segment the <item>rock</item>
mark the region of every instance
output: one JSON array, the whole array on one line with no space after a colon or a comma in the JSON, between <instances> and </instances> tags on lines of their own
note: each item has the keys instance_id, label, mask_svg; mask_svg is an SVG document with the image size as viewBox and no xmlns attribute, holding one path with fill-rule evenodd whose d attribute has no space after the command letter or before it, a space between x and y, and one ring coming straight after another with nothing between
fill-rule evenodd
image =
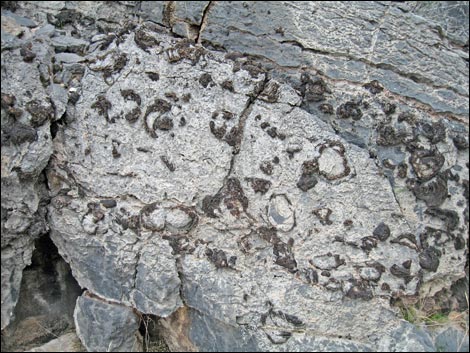
<instances>
[{"instance_id":1,"label":"rock","mask_svg":"<svg viewBox=\"0 0 470 353\"><path fill-rule=\"evenodd\" d=\"M163 23L165 19L164 20L164 15L165 3L160 1L142 1L140 8L140 13L143 18L156 23Z\"/></svg>"},{"instance_id":2,"label":"rock","mask_svg":"<svg viewBox=\"0 0 470 353\"><path fill-rule=\"evenodd\" d=\"M2 302L4 303L2 306L2 327L5 328L10 322L13 312L13 311L18 299L18 294L22 277L22 271L29 263L32 253L32 243L23 241L23 245L19 240L15 242L12 242L17 248L4 249L2 255Z\"/></svg>"},{"instance_id":3,"label":"rock","mask_svg":"<svg viewBox=\"0 0 470 353\"><path fill-rule=\"evenodd\" d=\"M273 226L280 230L285 232L289 232L295 225L295 211L292 207L288 198L284 195L275 195L270 201L268 212L268 218L272 226Z\"/></svg>"},{"instance_id":4,"label":"rock","mask_svg":"<svg viewBox=\"0 0 470 353\"><path fill-rule=\"evenodd\" d=\"M235 326L229 326L215 319L205 315L197 311L189 309L180 310L162 322L164 335L169 338L167 341L171 351L195 351L196 347L206 347L207 351L212 352L241 351L263 351L267 348L262 339L252 334L250 327L240 321L239 325ZM312 350L317 351L340 352L367 352L372 351L371 347L360 343L342 339L334 339L323 337L300 334L287 335L287 340L274 342L272 331L265 330L265 336L269 338L269 342L276 344L272 347L277 351L291 351L296 350L303 351ZM209 338L214 335L219 336L222 332L226 333L218 340L213 340ZM173 320L185 325L175 326L171 324Z\"/></svg>"},{"instance_id":5,"label":"rock","mask_svg":"<svg viewBox=\"0 0 470 353\"><path fill-rule=\"evenodd\" d=\"M422 330L416 326L405 321L402 321L398 327L388 334L391 335L381 338L378 349L393 352L435 352L436 348L433 344L431 337L425 330Z\"/></svg>"},{"instance_id":6,"label":"rock","mask_svg":"<svg viewBox=\"0 0 470 353\"><path fill-rule=\"evenodd\" d=\"M448 327L431 333L434 337L434 344L437 351L442 352L465 352L469 350L469 339L465 332L460 329L453 327Z\"/></svg>"},{"instance_id":7,"label":"rock","mask_svg":"<svg viewBox=\"0 0 470 353\"><path fill-rule=\"evenodd\" d=\"M178 315L185 315L184 319L188 324L188 326L182 326L180 330L189 330L186 332L172 332L174 339L168 342L169 346L173 350L186 350L188 347L191 351L196 347L206 347L207 351L216 352L241 351L258 351L259 349L254 338L250 335L248 331L242 328L232 327L212 318L193 310L187 310ZM210 338L211 334L217 334L221 332L229 333L222 335L220 340L213 340ZM191 343L185 342L188 337Z\"/></svg>"},{"instance_id":8,"label":"rock","mask_svg":"<svg viewBox=\"0 0 470 353\"><path fill-rule=\"evenodd\" d=\"M451 90L441 90L433 94L423 94L418 88L416 81L421 84L428 79L435 84L451 82L446 62L454 62L457 66L453 68L461 74L465 73L465 62L452 54L431 63L433 57L438 57L437 49L428 46L424 54L429 60L420 60L422 54L414 45L427 36L440 42L439 32L433 30L431 23L411 13L404 13L393 4L387 5L379 3L361 4L354 7L333 5L325 6L314 3L306 3L297 8L280 2L270 7L269 14L261 3L252 3L248 5L241 3L220 3L211 7L206 26L201 35L202 39L232 51L244 52L253 55L259 55L287 67L300 67L303 63L317 62L328 77L346 79L365 84L375 79L388 89L397 94L408 96L431 105L437 110L450 109L458 114L468 115L468 103L464 102L465 91L468 90L468 80L465 78L465 88L458 88L459 94L454 95ZM335 21L330 21L327 14L338 12L337 21L342 21L347 12L355 18L348 25L348 31L337 33L333 44L330 35L333 28L337 28ZM303 13L313 13L320 18L317 29L312 29L307 18L296 24L283 22L284 15L295 16L296 12ZM401 44L396 36L397 32L407 32L403 27L395 31L403 22L412 23L413 33L407 42ZM372 64L370 68L372 75L367 76L360 73L365 67L363 59L369 60ZM410 63L414 63L414 81L402 73L409 72ZM460 18L468 17L468 5L462 4L458 6L464 11ZM448 95L458 100L458 104L447 104L444 98ZM384 32L374 32L377 27L370 22L377 23ZM330 60L323 60L322 56L329 54L335 57ZM404 54L400 46L405 46L410 49ZM370 57L368 55L371 47L375 48ZM418 28L419 35L414 31ZM431 72L427 70L432 66Z\"/></svg>"},{"instance_id":9,"label":"rock","mask_svg":"<svg viewBox=\"0 0 470 353\"><path fill-rule=\"evenodd\" d=\"M161 327L163 336L166 338L166 342L171 352L181 351L188 352L196 352L197 348L191 341L188 336L191 325L191 321L189 319L192 310L185 306L180 308L171 315L161 321Z\"/></svg>"},{"instance_id":10,"label":"rock","mask_svg":"<svg viewBox=\"0 0 470 353\"><path fill-rule=\"evenodd\" d=\"M39 37L42 36L51 37L56 33L56 29L53 25L49 24L44 24L46 25L42 26L35 31L35 35Z\"/></svg>"},{"instance_id":11,"label":"rock","mask_svg":"<svg viewBox=\"0 0 470 353\"><path fill-rule=\"evenodd\" d=\"M66 109L66 107L68 100L68 92L60 85L56 84L52 84L47 88L49 88L48 92L51 99L54 104L55 112L55 119L60 119L63 115Z\"/></svg>"},{"instance_id":12,"label":"rock","mask_svg":"<svg viewBox=\"0 0 470 353\"><path fill-rule=\"evenodd\" d=\"M89 297L86 293L78 298L74 316L77 335L87 351L141 352L142 350L142 339L138 331L139 325L139 319L130 308L117 304L109 303L101 299Z\"/></svg>"},{"instance_id":13,"label":"rock","mask_svg":"<svg viewBox=\"0 0 470 353\"><path fill-rule=\"evenodd\" d=\"M57 52L61 52L80 53L84 52L85 49L88 44L86 41L72 37L66 36L56 36L51 39L51 43L55 48Z\"/></svg>"},{"instance_id":14,"label":"rock","mask_svg":"<svg viewBox=\"0 0 470 353\"><path fill-rule=\"evenodd\" d=\"M382 222L374 229L373 234L376 237L380 240L383 241L387 240L390 236L390 228L384 223Z\"/></svg>"},{"instance_id":15,"label":"rock","mask_svg":"<svg viewBox=\"0 0 470 353\"><path fill-rule=\"evenodd\" d=\"M117 204L116 200L112 200L111 198L111 200L105 199L106 200L101 200L101 204L106 208L113 208L117 206Z\"/></svg>"},{"instance_id":16,"label":"rock","mask_svg":"<svg viewBox=\"0 0 470 353\"><path fill-rule=\"evenodd\" d=\"M52 145L49 121L44 121L42 126L33 125L33 116L27 111L28 103L32 101L48 101L48 95L40 80L40 74L36 66L24 63L18 48L2 51L2 66L8 69L8 75L2 75L2 142L2 160L1 164L2 172L1 180L2 186L2 214L1 219L2 233L1 249L2 253L2 297L1 324L2 330L10 323L18 297L23 269L30 264L35 239L49 230L45 220L45 210L43 206L46 201L48 192L45 185L42 173L48 162L52 151ZM10 104L4 104L4 93L15 97ZM40 54L36 60L43 60Z\"/></svg>"},{"instance_id":17,"label":"rock","mask_svg":"<svg viewBox=\"0 0 470 353\"><path fill-rule=\"evenodd\" d=\"M164 243L158 246L145 246L136 265L136 270L134 288L130 294L133 305L138 308L141 312L154 314L165 318L182 305L180 294L180 280L178 276L174 258L171 254L171 247Z\"/></svg>"},{"instance_id":18,"label":"rock","mask_svg":"<svg viewBox=\"0 0 470 353\"><path fill-rule=\"evenodd\" d=\"M75 313L77 332L88 350L140 349L139 320L151 317L163 324L171 349L198 350L311 351L435 350L431 335L401 320L393 303L424 296L453 307L456 301L436 299L451 296L449 289L465 277L468 225L468 128L468 55L462 42L466 37L451 20L430 21L412 2L303 3L223 2L29 2L20 4L14 15L34 19L38 30L2 18L2 168L2 328L11 322L23 269L30 262L34 239L48 232L81 287L89 291L78 300ZM465 15L465 3L455 7ZM453 12L448 18L462 18Z\"/></svg>"},{"instance_id":19,"label":"rock","mask_svg":"<svg viewBox=\"0 0 470 353\"><path fill-rule=\"evenodd\" d=\"M50 341L68 331L70 331L71 327L70 323L65 319L63 317L59 318L56 316L41 315L37 316L31 316L18 322L14 321L14 325L9 326L3 330L4 340L2 343L2 349L6 351L12 351L19 350L23 351L33 348Z\"/></svg>"},{"instance_id":20,"label":"rock","mask_svg":"<svg viewBox=\"0 0 470 353\"><path fill-rule=\"evenodd\" d=\"M84 348L81 343L80 339L78 337L75 333L67 333L54 339L43 345L29 350L29 352L83 352Z\"/></svg>"},{"instance_id":21,"label":"rock","mask_svg":"<svg viewBox=\"0 0 470 353\"><path fill-rule=\"evenodd\" d=\"M16 23L19 26L32 28L38 26L35 22L28 18L20 16L7 10L8 11L2 11L2 17L5 16L5 17L13 19Z\"/></svg>"},{"instance_id":22,"label":"rock","mask_svg":"<svg viewBox=\"0 0 470 353\"><path fill-rule=\"evenodd\" d=\"M55 58L55 60L59 63L65 63L69 64L81 62L86 61L84 60L86 59L81 56L73 53L58 53L54 56Z\"/></svg>"},{"instance_id":23,"label":"rock","mask_svg":"<svg viewBox=\"0 0 470 353\"><path fill-rule=\"evenodd\" d=\"M421 2L412 1L410 5L412 6L412 12L436 22L439 24L437 28L440 35L447 37L452 41L461 45L465 45L469 39L468 31L469 25L467 20L468 14L468 4L460 1L455 3L438 3L434 5L419 3Z\"/></svg>"},{"instance_id":24,"label":"rock","mask_svg":"<svg viewBox=\"0 0 470 353\"><path fill-rule=\"evenodd\" d=\"M129 62L153 63L145 69L159 74L160 91L151 90L155 82L148 78L147 89L133 88L133 94L127 93L139 76L125 64L120 71L125 79L111 89L98 74L84 74L82 87L92 87L106 104L106 115L98 109L96 95L86 90L76 105L78 117L54 139L55 156L48 174L50 181L72 172L73 183L58 185L57 194L64 187L78 190L80 185L88 185L66 210L49 207L52 236L64 256L69 260L79 283L97 295L135 307L142 312L167 317L181 307L180 286L187 306L207 316L207 320L222 317L223 325L234 326L237 319L260 311L258 295L254 294L253 305L226 304L218 299L221 293L235 303L244 303L244 296L259 286L275 307L273 312L281 312L305 322L308 331L327 332L328 315L320 326L309 320L315 315L306 310L299 314L297 307L307 307L308 297L335 297L321 302L325 312L334 311L336 316L350 314L337 312L338 301L345 297L354 301L354 310L367 310L378 315L373 326L361 326L354 330L335 321L339 335L351 335L354 341L362 342L372 329L379 332L398 323L391 318L386 325L379 313L388 310L388 304L379 304L372 293L387 295L398 290L413 296L417 289L420 258L415 246L387 241L392 229L399 234L413 234L410 226L390 214L402 214L388 180L376 176L378 168L370 159L368 152L348 143L333 133L329 126L300 108L269 98L276 87L276 96L286 96L290 89L274 80L269 81L269 89L262 88L263 76L253 77L244 69L233 72L232 63L215 53L203 60L196 48L186 43L172 44L163 34L146 30L160 45L138 50L131 36L118 46ZM293 329L288 321L274 330L267 327L250 332L263 348L295 341ZM174 86L176 71L202 65L216 85L200 85L201 75L189 70L184 78L189 86ZM342 242L334 242L347 212L362 228L348 231ZM144 114L140 125L117 117L140 103ZM294 275L302 269L319 270L318 289ZM268 172L263 178L274 176L268 189L256 193L251 184L263 175L260 165ZM131 148L125 143L131 137L145 143L145 149L163 157L156 163L151 162L152 154ZM301 292L295 305L292 300L275 299L279 289L291 287ZM299 175L314 176L317 184L307 194L297 187ZM104 196L118 200L119 208L88 207ZM430 178L426 156L419 155L414 161L424 178ZM357 268L373 260L381 265L358 274ZM251 223L275 227L273 231L254 231ZM223 167L215 169L198 161L208 158ZM302 146L289 159L285 152L294 144ZM191 91L191 105L176 99ZM238 230L229 238L217 234L233 228ZM188 338L198 349L206 349L207 341L196 342ZM263 92L263 98L251 101L246 96L256 96L256 92ZM235 269L243 274L243 284L232 274ZM92 134L90 129L103 131L107 137ZM400 269L403 259L410 260L408 268ZM199 156L197 160L182 158L182 154ZM93 167L93 160L100 160L101 169ZM187 124L174 124L183 115ZM226 82L232 82L233 90L224 89ZM78 161L85 164L83 169L74 167ZM269 130L260 125L269 119ZM69 146L68 140L74 140L79 145ZM311 229L314 221L322 230ZM441 266L451 263L440 258ZM230 105L220 98L230 97ZM171 121L172 125L162 125L161 121ZM383 107L379 102L375 109L382 111ZM224 110L231 114L213 114ZM82 131L90 131L86 140ZM84 227L90 236L81 234Z\"/></svg>"}]
</instances>

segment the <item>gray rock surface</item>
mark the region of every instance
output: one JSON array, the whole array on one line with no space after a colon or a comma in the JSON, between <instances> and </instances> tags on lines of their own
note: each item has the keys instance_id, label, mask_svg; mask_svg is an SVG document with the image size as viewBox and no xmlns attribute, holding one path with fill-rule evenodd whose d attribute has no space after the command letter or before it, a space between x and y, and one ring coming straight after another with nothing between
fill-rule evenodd
<instances>
[{"instance_id":1,"label":"gray rock surface","mask_svg":"<svg viewBox=\"0 0 470 353\"><path fill-rule=\"evenodd\" d=\"M78 337L75 333L68 333L54 339L43 345L29 350L29 352L83 352L84 348L81 343L80 339Z\"/></svg>"},{"instance_id":2,"label":"gray rock surface","mask_svg":"<svg viewBox=\"0 0 470 353\"><path fill-rule=\"evenodd\" d=\"M142 339L138 331L139 321L132 309L119 304L110 303L95 297L90 297L86 291L82 296L78 298L74 316L77 334L87 351L98 352L108 351L117 352L138 352L142 351Z\"/></svg>"},{"instance_id":3,"label":"gray rock surface","mask_svg":"<svg viewBox=\"0 0 470 353\"><path fill-rule=\"evenodd\" d=\"M442 19L414 2L78 2L20 2L14 16L2 10L8 25L2 25L2 65L12 73L2 87L2 184L10 183L6 199L2 198L2 327L9 322L22 270L29 261L33 238L47 230L81 287L90 292L78 300L74 316L78 334L87 349L137 349L135 334L138 324L130 309L160 317L170 348L187 350L320 351L433 351L445 338L437 338L401 320L393 302L437 294L464 277L468 252L468 36L457 27L468 14L468 2L440 6L447 15ZM29 156L19 170L29 173L25 181L17 173L18 156ZM19 120L10 116L14 107L27 107ZM39 27L31 29L19 16L33 20ZM21 205L33 195L34 204L25 210ZM34 216L42 227L25 224ZM24 85L20 79L26 71L29 76ZM98 329L87 324L97 318ZM125 340L113 343L120 334Z\"/></svg>"},{"instance_id":4,"label":"gray rock surface","mask_svg":"<svg viewBox=\"0 0 470 353\"><path fill-rule=\"evenodd\" d=\"M437 351L442 352L467 352L469 349L469 338L467 334L460 328L452 327L453 326L438 330L437 332L433 332L434 340L434 344Z\"/></svg>"},{"instance_id":5,"label":"gray rock surface","mask_svg":"<svg viewBox=\"0 0 470 353\"><path fill-rule=\"evenodd\" d=\"M50 122L54 114L47 92L41 83L41 74L36 63L50 61L51 48L30 40L30 46L3 51L3 39L1 62L2 67L1 120L1 185L2 189L1 208L1 261L2 305L1 324L2 330L8 325L18 298L23 269L30 264L35 238L48 231L45 219L47 196L43 172L52 153L52 141L50 131ZM26 42L31 22L22 20L10 13L2 11L2 32L9 33L13 39L22 32ZM17 24L11 26L9 21L3 21L4 16Z\"/></svg>"},{"instance_id":6,"label":"gray rock surface","mask_svg":"<svg viewBox=\"0 0 470 353\"><path fill-rule=\"evenodd\" d=\"M201 38L215 46L221 46L226 49L263 57L282 67L302 69L314 66L329 78L360 83L378 80L391 92L414 99L431 107L436 111L468 116L468 52L454 47L441 38L438 31L425 20L409 12L405 12L391 3L369 2L358 2L352 6L347 2L334 3L320 2L296 2L292 3L274 2L220 2L212 6ZM316 19L312 24L312 16Z\"/></svg>"},{"instance_id":7,"label":"gray rock surface","mask_svg":"<svg viewBox=\"0 0 470 353\"><path fill-rule=\"evenodd\" d=\"M436 350L433 344L432 339L428 332L412 324L402 321L398 327L394 329L387 335L382 338L378 348L382 351L405 352L434 352Z\"/></svg>"},{"instance_id":8,"label":"gray rock surface","mask_svg":"<svg viewBox=\"0 0 470 353\"><path fill-rule=\"evenodd\" d=\"M445 36L458 45L468 46L469 36L469 24L468 20L469 16L469 10L468 1L457 1L427 2L411 1L407 4L412 12L417 14L437 23L436 28L441 36Z\"/></svg>"}]
</instances>

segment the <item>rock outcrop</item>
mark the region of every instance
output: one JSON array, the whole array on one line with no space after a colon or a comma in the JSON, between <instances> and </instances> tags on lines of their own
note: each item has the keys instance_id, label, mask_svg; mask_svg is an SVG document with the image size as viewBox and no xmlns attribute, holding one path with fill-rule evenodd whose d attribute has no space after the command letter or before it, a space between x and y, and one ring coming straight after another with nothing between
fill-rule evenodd
<instances>
[{"instance_id":1,"label":"rock outcrop","mask_svg":"<svg viewBox=\"0 0 470 353\"><path fill-rule=\"evenodd\" d=\"M436 296L468 275L468 30L462 32L458 24L468 20L468 2L456 2L441 19L417 2L121 2L2 2L2 329L10 324L24 268L30 263L34 240L47 232L85 293L77 299L74 317L78 337L87 350L138 351L143 348L139 331L142 315L156 315L171 350L206 351L431 351L457 333L440 334L424 331L401 319L394 302ZM459 300L449 310L461 309Z\"/></svg>"}]
</instances>

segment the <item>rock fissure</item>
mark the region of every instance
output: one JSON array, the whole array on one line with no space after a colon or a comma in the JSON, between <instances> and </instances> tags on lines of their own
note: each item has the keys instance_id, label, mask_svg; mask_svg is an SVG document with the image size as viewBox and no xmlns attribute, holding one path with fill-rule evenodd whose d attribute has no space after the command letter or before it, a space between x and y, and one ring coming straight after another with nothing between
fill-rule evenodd
<instances>
[{"instance_id":1,"label":"rock fissure","mask_svg":"<svg viewBox=\"0 0 470 353\"><path fill-rule=\"evenodd\" d=\"M137 289L138 274L139 268L139 264L141 257L141 251L143 250L138 250L136 257L136 259L134 271L133 278L132 283L133 281L132 287L134 290Z\"/></svg>"},{"instance_id":2,"label":"rock fissure","mask_svg":"<svg viewBox=\"0 0 470 353\"><path fill-rule=\"evenodd\" d=\"M196 44L201 44L202 39L201 36L207 25L208 17L212 7L216 5L216 1L209 1L205 8L204 8L200 24L199 25L197 36L195 40Z\"/></svg>"}]
</instances>

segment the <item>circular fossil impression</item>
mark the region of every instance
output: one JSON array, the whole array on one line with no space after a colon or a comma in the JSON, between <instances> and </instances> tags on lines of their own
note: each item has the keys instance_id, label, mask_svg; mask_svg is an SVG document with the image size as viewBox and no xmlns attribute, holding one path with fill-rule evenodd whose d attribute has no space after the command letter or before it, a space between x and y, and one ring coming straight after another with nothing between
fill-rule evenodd
<instances>
[{"instance_id":1,"label":"circular fossil impression","mask_svg":"<svg viewBox=\"0 0 470 353\"><path fill-rule=\"evenodd\" d=\"M270 223L277 229L284 232L287 232L293 229L295 225L295 211L287 197L282 194L280 195L273 195L270 200L267 212L267 215Z\"/></svg>"},{"instance_id":2,"label":"circular fossil impression","mask_svg":"<svg viewBox=\"0 0 470 353\"><path fill-rule=\"evenodd\" d=\"M350 174L350 168L348 165L345 155L345 149L343 145L339 142L334 141L330 141L320 146L320 156L318 159L319 173L323 176L328 180L334 180L339 179L345 177Z\"/></svg>"}]
</instances>

